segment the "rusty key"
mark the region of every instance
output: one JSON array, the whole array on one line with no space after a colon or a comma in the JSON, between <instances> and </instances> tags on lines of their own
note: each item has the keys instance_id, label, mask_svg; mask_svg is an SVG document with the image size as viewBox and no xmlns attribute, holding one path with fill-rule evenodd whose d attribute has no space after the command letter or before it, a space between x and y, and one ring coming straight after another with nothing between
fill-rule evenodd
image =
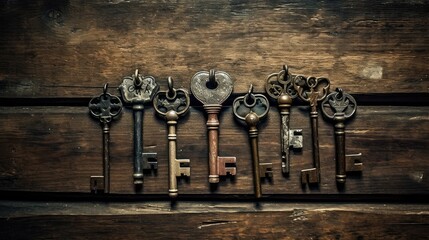
<instances>
[{"instance_id":1,"label":"rusty key","mask_svg":"<svg viewBox=\"0 0 429 240\"><path fill-rule=\"evenodd\" d=\"M122 83L119 87L124 102L132 105L134 121L134 171L133 176L134 180L134 184L139 185L143 184L143 170L156 170L157 168L156 153L143 153L143 139L142 132L143 116L144 104L151 101L153 97L159 88L155 80L152 76L143 76L136 70L134 76L129 76L124 78Z\"/></svg>"},{"instance_id":2,"label":"rusty key","mask_svg":"<svg viewBox=\"0 0 429 240\"><path fill-rule=\"evenodd\" d=\"M233 103L233 113L239 120L243 121L247 124L252 155L254 185L255 193L256 198L261 198L262 194L261 183L261 178L264 177L272 178L273 173L272 170L272 163L260 163L259 159L258 140L258 130L257 125L261 119L265 117L269 110L269 101L264 95L260 94L252 94L253 87L251 84L249 90L246 95L236 98Z\"/></svg>"},{"instance_id":3,"label":"rusty key","mask_svg":"<svg viewBox=\"0 0 429 240\"><path fill-rule=\"evenodd\" d=\"M317 107L319 102L326 98L329 91L330 83L329 79L321 77L318 78L314 77L306 77L299 75L293 79L293 83L294 87L297 92L299 97L310 104L310 117L311 121L312 141L313 168L301 170L301 184L312 184L320 182L320 158L319 153L318 130L318 114Z\"/></svg>"},{"instance_id":4,"label":"rusty key","mask_svg":"<svg viewBox=\"0 0 429 240\"><path fill-rule=\"evenodd\" d=\"M190 159L176 159L176 138L177 140L176 129L177 121L179 117L185 114L189 108L190 104L190 100L188 92L183 88L175 89L173 86L173 81L171 77L168 77L168 91L161 91L156 94L153 101L154 108L159 115L164 117L167 122L168 127L169 157L169 195L172 199L178 197L177 178L182 176L189 177L190 175Z\"/></svg>"},{"instance_id":5,"label":"rusty key","mask_svg":"<svg viewBox=\"0 0 429 240\"><path fill-rule=\"evenodd\" d=\"M116 96L107 93L108 84L106 83L103 88L103 92L100 96L92 98L89 103L88 107L91 115L95 118L99 119L102 127L103 133L103 175L99 176L91 176L90 179L91 192L98 193L96 192L103 190L105 194L110 192L110 152L109 148L110 136L110 123L115 117L119 115L122 109L122 103L120 99Z\"/></svg>"},{"instance_id":6,"label":"rusty key","mask_svg":"<svg viewBox=\"0 0 429 240\"><path fill-rule=\"evenodd\" d=\"M266 86L265 84L267 94L278 102L278 107L280 111L281 121L281 146L282 172L287 175L290 171L290 148L298 150L303 148L302 141L303 143L302 129L290 129L289 125L290 119L290 108L294 99L297 97L297 93L293 86L292 80L294 76L290 74L286 65L283 65L283 70L277 73L271 73L267 78Z\"/></svg>"},{"instance_id":7,"label":"rusty key","mask_svg":"<svg viewBox=\"0 0 429 240\"><path fill-rule=\"evenodd\" d=\"M221 104L231 95L233 88L233 83L231 77L226 72L220 71L216 71L212 69L210 72L204 71L200 71L193 76L191 80L191 90L196 99L201 102L208 116L207 124L208 134L209 156L209 183L219 183L219 176L236 175L236 157L222 157L218 156L218 133L219 125L218 114L221 109Z\"/></svg>"},{"instance_id":8,"label":"rusty key","mask_svg":"<svg viewBox=\"0 0 429 240\"><path fill-rule=\"evenodd\" d=\"M322 103L322 112L326 118L332 120L334 124L335 144L336 154L335 152L336 168L336 182L343 185L346 181L346 172L351 171L362 171L363 164L360 160L361 153L357 154L345 155L345 121L354 115L357 108L357 104L354 98L350 94L343 92L342 88L337 88L335 92L330 93Z\"/></svg>"}]
</instances>

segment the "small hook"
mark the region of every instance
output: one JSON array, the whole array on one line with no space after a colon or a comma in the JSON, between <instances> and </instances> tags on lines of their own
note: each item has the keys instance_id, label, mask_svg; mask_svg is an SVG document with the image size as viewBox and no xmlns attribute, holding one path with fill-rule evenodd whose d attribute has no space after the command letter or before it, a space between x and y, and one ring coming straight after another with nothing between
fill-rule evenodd
<instances>
[{"instance_id":1,"label":"small hook","mask_svg":"<svg viewBox=\"0 0 429 240\"><path fill-rule=\"evenodd\" d=\"M337 94L335 95L337 99L342 99L343 97L343 92L342 88L337 88L339 87L336 88Z\"/></svg>"},{"instance_id":2,"label":"small hook","mask_svg":"<svg viewBox=\"0 0 429 240\"><path fill-rule=\"evenodd\" d=\"M216 82L215 74L215 70L214 69L210 69L209 74L209 82L213 84Z\"/></svg>"},{"instance_id":3,"label":"small hook","mask_svg":"<svg viewBox=\"0 0 429 240\"><path fill-rule=\"evenodd\" d=\"M172 100L174 100L176 97L176 89L174 89L173 84L173 80L171 76L169 76L168 79L168 90L166 95L167 99Z\"/></svg>"},{"instance_id":4,"label":"small hook","mask_svg":"<svg viewBox=\"0 0 429 240\"><path fill-rule=\"evenodd\" d=\"M253 90L253 84L250 84L249 89L247 94L250 94L248 95L252 94Z\"/></svg>"},{"instance_id":5,"label":"small hook","mask_svg":"<svg viewBox=\"0 0 429 240\"><path fill-rule=\"evenodd\" d=\"M103 87L103 95L106 95L107 94L108 84L109 83L105 83Z\"/></svg>"},{"instance_id":6,"label":"small hook","mask_svg":"<svg viewBox=\"0 0 429 240\"><path fill-rule=\"evenodd\" d=\"M285 73L284 72L283 80L286 81L287 81L288 73L288 66L287 65L283 65L283 69Z\"/></svg>"},{"instance_id":7,"label":"small hook","mask_svg":"<svg viewBox=\"0 0 429 240\"><path fill-rule=\"evenodd\" d=\"M140 88L142 86L143 82L141 79L140 77L139 79L139 70L137 69L135 70L134 79L134 84L136 88Z\"/></svg>"}]
</instances>

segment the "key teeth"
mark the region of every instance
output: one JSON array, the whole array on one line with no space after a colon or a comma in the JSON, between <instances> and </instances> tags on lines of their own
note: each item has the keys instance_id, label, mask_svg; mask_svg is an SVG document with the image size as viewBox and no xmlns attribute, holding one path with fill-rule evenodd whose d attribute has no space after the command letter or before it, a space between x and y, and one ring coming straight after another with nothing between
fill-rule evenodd
<instances>
[{"instance_id":1,"label":"key teeth","mask_svg":"<svg viewBox=\"0 0 429 240\"><path fill-rule=\"evenodd\" d=\"M319 183L318 174L318 172L316 168L309 168L311 169L307 169L301 170L301 182L303 185L308 184L310 184Z\"/></svg>"},{"instance_id":2,"label":"key teeth","mask_svg":"<svg viewBox=\"0 0 429 240\"><path fill-rule=\"evenodd\" d=\"M218 161L218 170L219 176L225 176L229 175L234 176L236 175L236 157L219 157L219 155L217 159Z\"/></svg>"},{"instance_id":3,"label":"key teeth","mask_svg":"<svg viewBox=\"0 0 429 240\"><path fill-rule=\"evenodd\" d=\"M289 146L292 146L292 148L297 149L302 149L303 147L303 142L302 129L291 129L293 130L289 130L289 134L290 138Z\"/></svg>"},{"instance_id":4,"label":"key teeth","mask_svg":"<svg viewBox=\"0 0 429 240\"><path fill-rule=\"evenodd\" d=\"M176 172L176 176L179 177L183 176L188 177L192 176L191 175L190 170L190 165L189 167L190 161L190 159L176 159L176 163L178 167L178 171ZM184 166L181 166L182 165Z\"/></svg>"},{"instance_id":5,"label":"key teeth","mask_svg":"<svg viewBox=\"0 0 429 240\"><path fill-rule=\"evenodd\" d=\"M259 163L259 164L260 177L262 178L266 177L267 178L271 178L273 177L272 164L273 163Z\"/></svg>"},{"instance_id":6,"label":"key teeth","mask_svg":"<svg viewBox=\"0 0 429 240\"><path fill-rule=\"evenodd\" d=\"M349 172L359 172L363 171L363 164L361 158L362 154L360 153L356 154L347 154L346 157L346 171Z\"/></svg>"},{"instance_id":7,"label":"key teeth","mask_svg":"<svg viewBox=\"0 0 429 240\"><path fill-rule=\"evenodd\" d=\"M157 153L143 153L143 159L142 168L145 170L157 170L158 165L157 158ZM153 161L150 161L151 160Z\"/></svg>"}]
</instances>

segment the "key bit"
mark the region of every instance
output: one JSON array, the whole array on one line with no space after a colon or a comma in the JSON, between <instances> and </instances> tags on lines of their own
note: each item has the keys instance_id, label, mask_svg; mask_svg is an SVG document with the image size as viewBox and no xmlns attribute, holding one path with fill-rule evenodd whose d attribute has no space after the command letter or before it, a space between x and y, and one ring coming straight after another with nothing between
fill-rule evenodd
<instances>
[{"instance_id":1,"label":"key bit","mask_svg":"<svg viewBox=\"0 0 429 240\"><path fill-rule=\"evenodd\" d=\"M161 116L165 118L168 128L168 133L169 151L168 149L169 157L169 197L174 198L178 197L177 177L190 177L191 174L190 169L190 159L176 159L177 138L176 131L177 121L179 117L187 113L190 106L190 100L188 92L183 88L175 89L173 86L173 80L170 76L168 79L168 90L159 92L154 96L153 104L155 111Z\"/></svg>"},{"instance_id":2,"label":"key bit","mask_svg":"<svg viewBox=\"0 0 429 240\"><path fill-rule=\"evenodd\" d=\"M90 176L90 186L91 192L97 193L101 191L105 193L110 193L110 152L109 148L110 136L110 122L121 113L122 108L122 104L121 100L117 97L107 93L108 84L106 83L103 88L103 93L99 96L91 99L88 106L91 116L95 118L99 119L102 127L103 135L103 176Z\"/></svg>"},{"instance_id":3,"label":"key bit","mask_svg":"<svg viewBox=\"0 0 429 240\"><path fill-rule=\"evenodd\" d=\"M262 196L261 181L260 177L265 177L272 178L272 163L259 163L258 136L258 131L257 126L260 120L265 117L268 113L269 109L269 101L264 95L260 94L252 94L253 87L251 84L249 90L246 95L236 98L233 103L233 112L236 118L246 123L248 127L249 141L250 141L252 156L253 174L255 193L256 198L260 198Z\"/></svg>"},{"instance_id":4,"label":"key bit","mask_svg":"<svg viewBox=\"0 0 429 240\"><path fill-rule=\"evenodd\" d=\"M156 153L143 153L143 132L142 134L143 116L144 104L151 101L155 93L158 91L159 87L152 76L144 76L140 74L138 70L136 70L134 76L129 76L124 78L122 83L119 87L124 102L132 105L134 121L134 169L133 177L134 179L134 184L139 185L143 184L143 170L156 170L157 166Z\"/></svg>"},{"instance_id":5,"label":"key bit","mask_svg":"<svg viewBox=\"0 0 429 240\"><path fill-rule=\"evenodd\" d=\"M299 97L304 101L308 102L310 106L310 114L312 137L313 168L307 169L301 171L301 176L302 184L313 183L320 183L320 157L319 153L318 130L318 114L317 107L319 102L325 99L329 91L330 83L329 79L321 77L305 77L301 75L296 75L293 80L293 85Z\"/></svg>"},{"instance_id":6,"label":"key bit","mask_svg":"<svg viewBox=\"0 0 429 240\"><path fill-rule=\"evenodd\" d=\"M286 65L283 65L283 70L277 73L270 74L267 79L266 87L266 91L271 98L277 99L278 105L279 110L281 118L281 148L282 170L283 174L289 174L290 170L290 148L297 150L302 149L302 129L290 129L289 125L290 119L290 110L293 100L293 99L297 97L297 93L293 87L292 80L294 76L290 74Z\"/></svg>"},{"instance_id":7,"label":"key bit","mask_svg":"<svg viewBox=\"0 0 429 240\"><path fill-rule=\"evenodd\" d=\"M218 115L221 109L221 104L231 95L233 88L233 83L231 77L226 72L220 71L216 71L212 69L208 72L204 71L199 72L194 75L191 80L191 90L195 98L201 102L207 114L208 143L209 147L209 183L219 183L219 176L223 176L227 174L234 175L236 174L236 157L218 157L218 136L219 124Z\"/></svg>"},{"instance_id":8,"label":"key bit","mask_svg":"<svg viewBox=\"0 0 429 240\"><path fill-rule=\"evenodd\" d=\"M333 121L334 125L335 144L336 176L337 183L344 184L346 180L346 172L351 171L357 172L362 171L363 164L360 158L362 154L357 154L345 155L345 122L355 114L357 108L357 104L355 100L351 95L344 92L341 88L337 88L336 91L331 93L327 97L322 103L322 112L326 118Z\"/></svg>"}]
</instances>

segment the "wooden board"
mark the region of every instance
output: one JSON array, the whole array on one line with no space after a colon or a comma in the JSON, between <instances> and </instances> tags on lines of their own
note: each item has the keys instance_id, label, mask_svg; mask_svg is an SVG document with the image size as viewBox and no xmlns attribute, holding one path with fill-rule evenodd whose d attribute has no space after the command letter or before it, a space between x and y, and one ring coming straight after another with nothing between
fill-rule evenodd
<instances>
[{"instance_id":1,"label":"wooden board","mask_svg":"<svg viewBox=\"0 0 429 240\"><path fill-rule=\"evenodd\" d=\"M181 202L173 208L167 203L154 202L138 203L100 203L54 202L45 203L31 202L9 202L1 201L0 206L0 230L3 239L65 239L90 239L99 238L120 239L129 238L164 239L173 237L177 239L301 239L423 239L427 237L428 216L429 212L426 205L410 205L406 206L391 204L330 204L264 203L257 205L252 203Z\"/></svg>"},{"instance_id":2,"label":"wooden board","mask_svg":"<svg viewBox=\"0 0 429 240\"><path fill-rule=\"evenodd\" d=\"M308 0L287 2L279 1L260 2L240 1L84 1L47 1L7 1L0 3L0 20L2 24L0 31L0 97L89 97L99 93L99 88L106 82L115 87L121 83L123 77L131 75L137 67L143 73L155 76L162 86L166 87L166 78L171 75L176 80L177 86L189 87L190 78L198 71L214 68L229 72L235 78L235 91L239 93L247 91L249 83L253 83L257 92L263 91L266 77L273 72L278 72L283 64L288 64L292 73L330 77L333 88L342 87L350 93L428 93L429 45L429 19L426 1L364 1L318 2Z\"/></svg>"},{"instance_id":3,"label":"wooden board","mask_svg":"<svg viewBox=\"0 0 429 240\"><path fill-rule=\"evenodd\" d=\"M312 167L311 131L309 127L308 108L304 106L292 107L291 128L303 128L304 144L303 152L291 153L291 173L289 177L282 176L280 166L279 114L276 107L272 107L268 117L259 127L259 146L261 162L272 162L274 174L272 182L263 182L263 193L268 195L293 194L429 194L429 163L426 159L429 153L428 107L392 106L360 106L355 118L346 124L346 153L363 153L364 170L361 175L353 175L349 177L344 191L339 191L335 184L335 171L333 125L319 116L319 128L322 181L319 188L302 187L300 183L300 169ZM34 106L20 107L0 107L0 110L0 181L0 191L73 192L89 192L89 176L101 174L102 169L102 155L101 128L98 123L90 117L86 107L40 107ZM211 189L208 182L207 141L206 137L205 114L201 107L193 106L189 114L178 122L177 158L191 158L191 177L188 182L184 181L179 183L179 194L209 194L252 195L253 190L251 157L246 128L234 119L230 106L224 107L220 115L220 137L219 152L220 156L237 156L237 176L232 180L227 178L219 184L218 189ZM111 192L118 194L166 194L168 188L167 141L165 121L155 116L152 108L148 107L145 112L143 130L145 152L157 152L159 167L157 174L146 175L143 190L135 192L132 182L133 160L132 115L130 109L125 109L120 118L111 125Z\"/></svg>"}]
</instances>

